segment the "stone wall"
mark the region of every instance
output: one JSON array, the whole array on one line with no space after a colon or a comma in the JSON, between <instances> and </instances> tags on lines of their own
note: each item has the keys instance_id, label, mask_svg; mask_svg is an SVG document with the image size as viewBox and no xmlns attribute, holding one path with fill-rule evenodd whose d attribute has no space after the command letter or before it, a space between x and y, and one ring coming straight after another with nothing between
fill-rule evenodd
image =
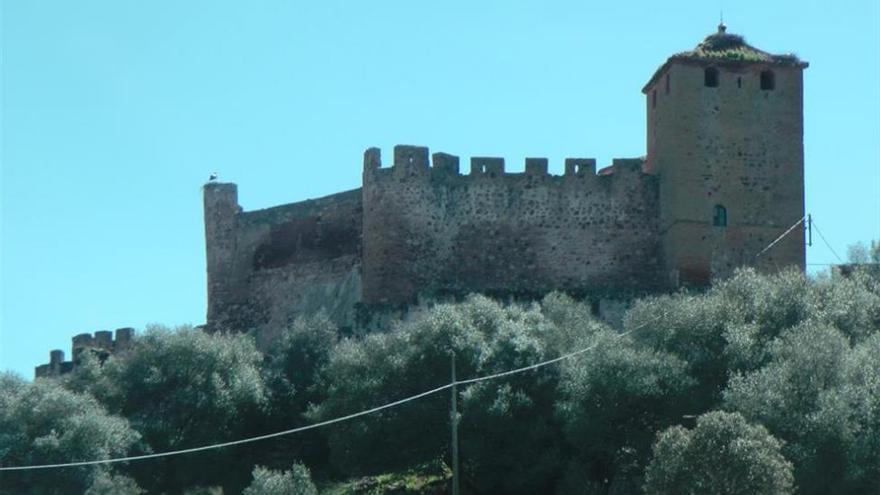
<instances>
[{"instance_id":1,"label":"stone wall","mask_svg":"<svg viewBox=\"0 0 880 495\"><path fill-rule=\"evenodd\" d=\"M505 173L503 158L472 158L469 175L460 175L457 157L437 152L429 164L427 147L397 146L392 167L382 168L377 148L366 151L363 184L364 225L363 244L363 298L365 303L397 304L413 302L417 297L474 292L536 295L553 290L607 294L623 291L651 292L661 285L658 252L658 202L656 178L641 172L642 159L618 160L603 174L597 175L593 159L567 159L565 176L548 175L546 159L527 159L525 173Z\"/></svg>"},{"instance_id":2,"label":"stone wall","mask_svg":"<svg viewBox=\"0 0 880 495\"><path fill-rule=\"evenodd\" d=\"M56 349L50 352L50 362L36 367L35 372L35 378L56 376L72 372L80 362L84 352L93 352L101 363L111 354L128 349L134 335L134 329L126 327L115 330L115 339L112 331L98 331L93 334L87 333L79 334L73 337L71 347L72 361L65 361L64 351Z\"/></svg>"},{"instance_id":3,"label":"stone wall","mask_svg":"<svg viewBox=\"0 0 880 495\"><path fill-rule=\"evenodd\" d=\"M208 266L208 328L212 330L233 329L241 331L256 329L262 340L270 341L275 337L272 333L290 323L296 315L326 310L333 320L342 326L350 325L354 320L355 305L360 301L360 269L362 218L360 189L340 193L325 197L261 210L244 212L237 203L237 190L234 184L210 183L205 186L206 241Z\"/></svg>"},{"instance_id":4,"label":"stone wall","mask_svg":"<svg viewBox=\"0 0 880 495\"><path fill-rule=\"evenodd\" d=\"M703 63L675 61L646 89L648 170L659 177L662 251L672 283L707 285L712 278L727 276L736 266L751 265L765 272L793 265L803 269L805 261L803 229L795 229L770 251L758 258L756 254L804 215L802 68L743 62ZM727 225L721 229L713 224L713 208L723 204L727 213ZM719 74L716 88L704 85L704 70L713 66ZM773 71L775 82L773 89L761 89L761 71Z\"/></svg>"}]
</instances>

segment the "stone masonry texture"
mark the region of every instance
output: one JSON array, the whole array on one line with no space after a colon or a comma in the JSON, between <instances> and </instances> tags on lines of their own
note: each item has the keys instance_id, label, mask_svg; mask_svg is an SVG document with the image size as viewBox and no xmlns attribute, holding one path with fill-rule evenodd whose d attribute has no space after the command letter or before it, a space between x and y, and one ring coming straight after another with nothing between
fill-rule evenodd
<instances>
[{"instance_id":1,"label":"stone masonry texture","mask_svg":"<svg viewBox=\"0 0 880 495\"><path fill-rule=\"evenodd\" d=\"M556 289L592 299L600 309L633 295L674 290L681 286L703 287L739 266L753 266L765 272L804 266L803 230L797 227L762 257L756 254L804 216L802 73L807 64L792 56L763 53L721 26L694 50L673 55L654 74L645 87L647 114L647 156L617 160L597 173L595 159L566 159L563 175L549 175L547 159L527 158L523 172L507 172L502 157L472 157L463 173L459 157L418 146L395 146L390 166L383 165L379 150L371 147L364 154L362 188L321 198L255 211L243 211L238 204L236 184L210 182L204 188L208 289L207 329L258 330L264 345L297 316L324 310L341 327L354 328L364 313L478 292L508 297L538 297Z\"/></svg>"}]
</instances>

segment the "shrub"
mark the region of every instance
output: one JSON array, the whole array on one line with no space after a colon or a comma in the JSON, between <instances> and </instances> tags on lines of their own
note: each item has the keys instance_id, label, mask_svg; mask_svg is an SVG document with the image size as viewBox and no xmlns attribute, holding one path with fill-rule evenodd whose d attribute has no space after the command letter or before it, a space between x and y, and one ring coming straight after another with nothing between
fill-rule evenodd
<instances>
[{"instance_id":1,"label":"shrub","mask_svg":"<svg viewBox=\"0 0 880 495\"><path fill-rule=\"evenodd\" d=\"M153 327L134 339L129 352L106 361L94 390L99 398L114 412L127 418L143 436L145 450L158 452L212 444L252 434L242 420L264 405L266 396L259 366L263 358L247 335L209 334L197 329L182 327L172 331L161 327ZM220 482L234 485L243 481L249 472L241 467L237 455L241 450L227 448L193 455L161 458L130 465L129 470L141 485L151 491L175 490Z\"/></svg>"},{"instance_id":2,"label":"shrub","mask_svg":"<svg viewBox=\"0 0 880 495\"><path fill-rule=\"evenodd\" d=\"M260 466L255 467L252 474L253 481L242 493L242 495L317 495L317 490L311 479L309 470L301 464L294 464L291 470L282 472L270 470Z\"/></svg>"},{"instance_id":3,"label":"shrub","mask_svg":"<svg viewBox=\"0 0 880 495\"><path fill-rule=\"evenodd\" d=\"M463 303L439 305L383 334L371 335L361 340L345 340L334 349L322 378L328 399L313 410L313 419L326 419L370 408L447 384L450 380L451 353L455 353L459 380L532 364L548 357L543 341L553 329L537 307L503 306L484 297L474 296ZM545 484L555 468L558 450L552 447L558 434L551 415L557 370L546 369L507 378L503 381L460 387L462 467L473 490L526 491ZM328 428L331 458L339 470L350 474L376 473L426 463L448 454L450 394L446 391ZM502 456L498 452L499 445L507 450ZM527 442L516 442L518 436L526 438ZM551 448L536 450L535 444Z\"/></svg>"},{"instance_id":4,"label":"shrub","mask_svg":"<svg viewBox=\"0 0 880 495\"><path fill-rule=\"evenodd\" d=\"M0 458L5 466L18 466L106 459L126 455L139 436L125 419L110 414L89 394L78 394L65 389L53 379L38 379L31 383L11 374L0 374ZM0 472L0 492L8 493L63 494L84 492L101 472L97 466L81 466L72 468Z\"/></svg>"},{"instance_id":5,"label":"shrub","mask_svg":"<svg viewBox=\"0 0 880 495\"><path fill-rule=\"evenodd\" d=\"M582 466L586 477L597 484L620 493L620 487L634 484L637 489L641 471L649 455L651 442L656 431L671 424L686 411L683 398L695 383L688 375L685 363L670 353L637 348L631 338L604 331L587 340L596 347L588 353L563 363L557 411L565 426L566 441L575 454L576 465Z\"/></svg>"},{"instance_id":6,"label":"shrub","mask_svg":"<svg viewBox=\"0 0 880 495\"><path fill-rule=\"evenodd\" d=\"M672 427L660 433L654 446L654 456L646 471L645 492L650 495L680 495L710 493L721 495L781 495L793 493L792 464L781 454L781 443L762 426L749 424L740 414L717 411L700 416L694 429L689 430L679 426Z\"/></svg>"}]
</instances>

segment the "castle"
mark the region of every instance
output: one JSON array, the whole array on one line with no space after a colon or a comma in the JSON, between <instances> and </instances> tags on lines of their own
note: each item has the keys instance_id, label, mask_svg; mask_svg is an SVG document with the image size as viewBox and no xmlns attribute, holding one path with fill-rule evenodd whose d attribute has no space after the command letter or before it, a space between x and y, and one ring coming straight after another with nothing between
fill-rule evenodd
<instances>
[{"instance_id":1,"label":"castle","mask_svg":"<svg viewBox=\"0 0 880 495\"><path fill-rule=\"evenodd\" d=\"M802 75L808 64L793 55L773 55L751 46L721 25L694 49L671 56L654 73L644 87L647 119L647 156L617 160L597 172L594 158L565 159L564 176L549 175L547 159L527 158L523 172L506 172L503 158L471 157L469 174L460 173L459 157L416 146L396 146L391 166L383 166L378 148L367 149L363 158L363 187L325 197L256 211L241 211L235 184L211 182L203 186L208 288L207 329L278 330L300 315L325 310L340 327L356 327L373 315L420 302L478 292L504 296L536 297L556 289L590 299L599 313L607 303L641 294L704 286L744 264L766 272L805 265L804 230L792 228L771 250L757 254L804 218L803 100ZM51 366L60 367L64 357L53 354Z\"/></svg>"},{"instance_id":2,"label":"castle","mask_svg":"<svg viewBox=\"0 0 880 495\"><path fill-rule=\"evenodd\" d=\"M503 158L471 157L469 174L461 174L458 156L430 152L423 146L395 146L392 165L385 167L376 148L364 152L362 188L325 197L256 211L241 211L235 184L210 182L204 188L208 289L207 328L253 328L285 326L294 316L324 309L342 326L357 322L359 309L408 305L416 301L471 292L536 295L559 289L596 300L704 285L744 264L766 272L805 264L803 229L794 229L759 258L756 254L804 217L804 187L802 74L808 64L793 55L773 55L753 47L721 25L694 49L670 56L644 85L647 119L647 156L617 160L597 172L594 158L567 158L563 176L549 175L546 158L526 158L524 172L506 172Z\"/></svg>"}]
</instances>

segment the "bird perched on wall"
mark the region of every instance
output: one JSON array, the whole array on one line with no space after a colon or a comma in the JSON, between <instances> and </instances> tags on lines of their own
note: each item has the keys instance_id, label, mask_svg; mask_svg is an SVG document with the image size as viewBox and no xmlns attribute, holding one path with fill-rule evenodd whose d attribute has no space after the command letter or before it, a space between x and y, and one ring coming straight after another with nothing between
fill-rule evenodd
<instances>
[{"instance_id":1,"label":"bird perched on wall","mask_svg":"<svg viewBox=\"0 0 880 495\"><path fill-rule=\"evenodd\" d=\"M209 182L212 182L217 180L218 176L217 172L212 172L209 177Z\"/></svg>"}]
</instances>

